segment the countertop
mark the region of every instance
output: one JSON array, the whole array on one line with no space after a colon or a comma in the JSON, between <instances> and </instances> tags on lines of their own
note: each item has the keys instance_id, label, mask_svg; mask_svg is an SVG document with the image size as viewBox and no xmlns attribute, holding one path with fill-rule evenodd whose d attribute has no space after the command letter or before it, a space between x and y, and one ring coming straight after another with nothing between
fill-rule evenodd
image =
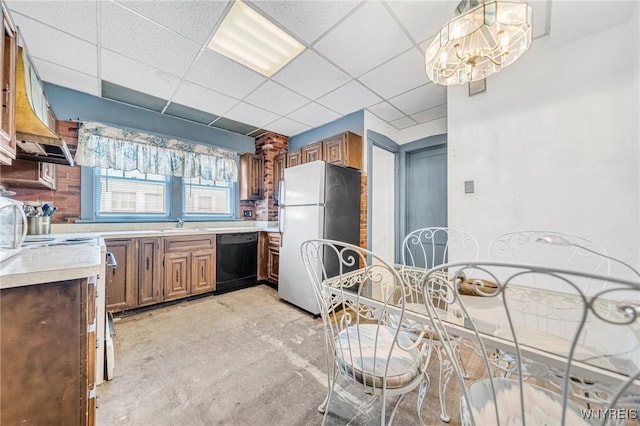
<instances>
[{"instance_id":1,"label":"countertop","mask_svg":"<svg viewBox=\"0 0 640 426\"><path fill-rule=\"evenodd\" d=\"M102 258L101 249L104 245L100 238L94 238L90 243L66 245L57 245L30 247L23 248L20 253L4 261L0 266L0 289L4 289L29 285L52 282L83 278L99 274L101 270L101 264Z\"/></svg>"},{"instance_id":2,"label":"countertop","mask_svg":"<svg viewBox=\"0 0 640 426\"><path fill-rule=\"evenodd\" d=\"M0 264L0 289L81 278L99 274L102 260L101 249L104 245L104 239L150 237L159 237L182 236L197 234L239 233L258 232L279 232L278 227L195 227L173 228L161 230L135 230L84 232L70 232L42 235L31 235L28 239L53 237L57 239L80 238L90 237L94 238L94 242L90 244L62 245L52 245L37 247L25 247L16 255L6 260Z\"/></svg>"}]
</instances>

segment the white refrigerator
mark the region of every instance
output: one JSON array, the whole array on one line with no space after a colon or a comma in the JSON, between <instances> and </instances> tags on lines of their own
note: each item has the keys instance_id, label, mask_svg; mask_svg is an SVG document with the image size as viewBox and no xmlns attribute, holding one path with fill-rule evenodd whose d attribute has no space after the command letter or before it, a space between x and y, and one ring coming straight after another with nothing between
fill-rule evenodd
<instances>
[{"instance_id":1,"label":"white refrigerator","mask_svg":"<svg viewBox=\"0 0 640 426\"><path fill-rule=\"evenodd\" d=\"M360 187L361 175L359 171L330 164L323 161L315 161L284 169L284 179L280 192L279 227L282 234L279 264L279 274L278 291L279 297L315 315L319 315L319 310L308 275L301 256L301 245L304 240L322 238L331 239L358 245L360 232ZM332 265L326 265L330 270Z\"/></svg>"}]
</instances>

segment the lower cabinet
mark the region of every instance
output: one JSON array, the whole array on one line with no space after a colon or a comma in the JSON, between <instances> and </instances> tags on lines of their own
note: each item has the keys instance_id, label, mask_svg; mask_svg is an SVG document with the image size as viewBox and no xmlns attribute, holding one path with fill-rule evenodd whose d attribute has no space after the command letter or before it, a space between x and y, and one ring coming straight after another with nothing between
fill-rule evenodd
<instances>
[{"instance_id":1,"label":"lower cabinet","mask_svg":"<svg viewBox=\"0 0 640 426\"><path fill-rule=\"evenodd\" d=\"M189 284L190 274L189 269L191 254L189 253L173 253L165 255L164 260L164 300L172 300L182 298L189 295Z\"/></svg>"},{"instance_id":2,"label":"lower cabinet","mask_svg":"<svg viewBox=\"0 0 640 426\"><path fill-rule=\"evenodd\" d=\"M165 300L170 300L185 297L189 295L215 291L215 240L215 235L201 235L196 236L168 237L164 239Z\"/></svg>"},{"instance_id":3,"label":"lower cabinet","mask_svg":"<svg viewBox=\"0 0 640 426\"><path fill-rule=\"evenodd\" d=\"M106 250L114 254L118 267L107 269L105 285L106 287L106 307L107 311L120 311L134 308L138 306L138 282L137 277L134 273L137 256L135 252L136 250L136 239L115 239L106 241Z\"/></svg>"},{"instance_id":4,"label":"lower cabinet","mask_svg":"<svg viewBox=\"0 0 640 426\"><path fill-rule=\"evenodd\" d=\"M75 279L0 290L0 322L2 326L0 337L0 403L0 425L93 425L95 421L95 355L96 349L95 326L95 280Z\"/></svg>"},{"instance_id":5,"label":"lower cabinet","mask_svg":"<svg viewBox=\"0 0 640 426\"><path fill-rule=\"evenodd\" d=\"M261 280L265 280L277 286L279 277L279 256L281 237L280 233L268 233L262 232L260 236L259 247L259 274L258 278Z\"/></svg>"},{"instance_id":6,"label":"lower cabinet","mask_svg":"<svg viewBox=\"0 0 640 426\"><path fill-rule=\"evenodd\" d=\"M144 306L161 302L163 301L162 270L162 254L161 250L162 238L142 238L138 240L138 258L137 262L138 276L138 306Z\"/></svg>"}]
</instances>

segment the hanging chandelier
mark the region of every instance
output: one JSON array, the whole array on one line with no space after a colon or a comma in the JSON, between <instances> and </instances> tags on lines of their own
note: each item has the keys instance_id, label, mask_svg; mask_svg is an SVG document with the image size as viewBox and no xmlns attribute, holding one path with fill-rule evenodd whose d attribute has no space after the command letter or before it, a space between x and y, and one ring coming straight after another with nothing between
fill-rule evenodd
<instances>
[{"instance_id":1,"label":"hanging chandelier","mask_svg":"<svg viewBox=\"0 0 640 426\"><path fill-rule=\"evenodd\" d=\"M433 82L448 86L481 80L516 61L531 45L531 33L532 9L527 3L519 1L496 1L484 2L477 0L462 0L456 9L457 16L451 19L438 33L427 49L425 54L427 75Z\"/></svg>"}]
</instances>

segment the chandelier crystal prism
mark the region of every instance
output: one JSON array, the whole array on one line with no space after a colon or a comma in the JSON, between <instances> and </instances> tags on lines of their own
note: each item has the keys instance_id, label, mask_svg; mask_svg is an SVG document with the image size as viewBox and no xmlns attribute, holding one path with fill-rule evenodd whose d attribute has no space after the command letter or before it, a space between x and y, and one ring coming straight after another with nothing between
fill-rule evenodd
<instances>
[{"instance_id":1,"label":"chandelier crystal prism","mask_svg":"<svg viewBox=\"0 0 640 426\"><path fill-rule=\"evenodd\" d=\"M463 0L456 9L457 16L452 19L438 32L426 51L425 56L427 76L435 83L448 86L481 80L513 63L531 46L532 9L527 3L519 1L498 1L482 2L478 0Z\"/></svg>"}]
</instances>

